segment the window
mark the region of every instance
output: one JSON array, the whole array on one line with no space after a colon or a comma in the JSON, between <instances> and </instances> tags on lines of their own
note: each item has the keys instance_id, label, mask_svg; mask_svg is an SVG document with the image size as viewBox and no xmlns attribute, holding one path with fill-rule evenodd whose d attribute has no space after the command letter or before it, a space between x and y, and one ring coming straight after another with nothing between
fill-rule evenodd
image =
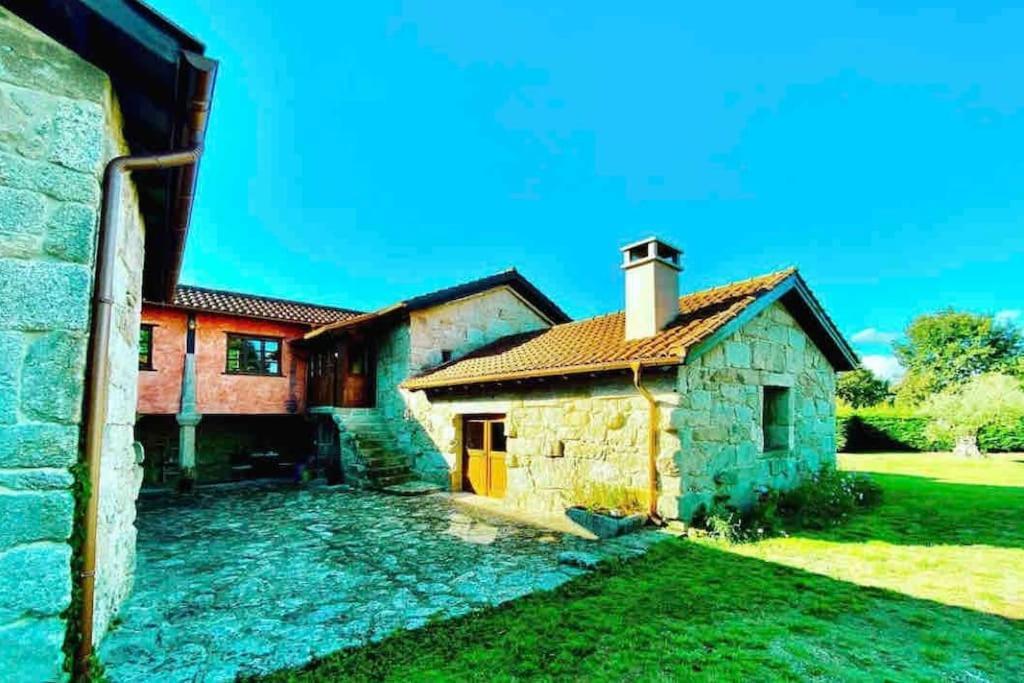
<instances>
[{"instance_id":1,"label":"window","mask_svg":"<svg viewBox=\"0 0 1024 683\"><path fill-rule=\"evenodd\" d=\"M763 452L788 450L791 446L792 412L791 391L788 387L763 386L763 411L762 418L763 440Z\"/></svg>"},{"instance_id":2,"label":"window","mask_svg":"<svg viewBox=\"0 0 1024 683\"><path fill-rule=\"evenodd\" d=\"M452 350L448 349L442 349L440 353L441 353L441 363L449 363L452 359Z\"/></svg>"},{"instance_id":3,"label":"window","mask_svg":"<svg viewBox=\"0 0 1024 683\"><path fill-rule=\"evenodd\" d=\"M352 344L348 349L348 372L352 375L364 375L366 371L366 347L360 344Z\"/></svg>"},{"instance_id":4,"label":"window","mask_svg":"<svg viewBox=\"0 0 1024 683\"><path fill-rule=\"evenodd\" d=\"M267 338L236 334L228 334L227 341L227 351L226 372L230 374L270 375L281 376L280 360L281 342L280 338Z\"/></svg>"},{"instance_id":5,"label":"window","mask_svg":"<svg viewBox=\"0 0 1024 683\"><path fill-rule=\"evenodd\" d=\"M150 324L143 324L140 326L139 349L139 370L153 370L153 333L154 325Z\"/></svg>"},{"instance_id":6,"label":"window","mask_svg":"<svg viewBox=\"0 0 1024 683\"><path fill-rule=\"evenodd\" d=\"M466 432L465 436L467 449L483 450L485 446L484 439L484 422L478 420L466 421Z\"/></svg>"},{"instance_id":7,"label":"window","mask_svg":"<svg viewBox=\"0 0 1024 683\"><path fill-rule=\"evenodd\" d=\"M507 446L504 421L494 421L490 422L491 430L491 451L506 452Z\"/></svg>"}]
</instances>

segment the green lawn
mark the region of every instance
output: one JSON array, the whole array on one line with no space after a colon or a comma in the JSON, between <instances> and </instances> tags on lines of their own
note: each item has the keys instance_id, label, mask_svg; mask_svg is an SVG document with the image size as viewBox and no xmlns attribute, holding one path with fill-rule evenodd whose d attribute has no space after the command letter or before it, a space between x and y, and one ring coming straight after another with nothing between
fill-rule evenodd
<instances>
[{"instance_id":1,"label":"green lawn","mask_svg":"<svg viewBox=\"0 0 1024 683\"><path fill-rule=\"evenodd\" d=\"M612 680L807 680L1024 680L1024 456L1003 456L984 461L963 461L944 455L875 454L842 456L842 468L870 472L885 488L884 504L838 529L733 546L707 540L665 542L638 560L607 568L548 593L537 594L503 607L396 635L374 646L339 653L304 670L274 675L273 681L585 679Z\"/></svg>"}]
</instances>

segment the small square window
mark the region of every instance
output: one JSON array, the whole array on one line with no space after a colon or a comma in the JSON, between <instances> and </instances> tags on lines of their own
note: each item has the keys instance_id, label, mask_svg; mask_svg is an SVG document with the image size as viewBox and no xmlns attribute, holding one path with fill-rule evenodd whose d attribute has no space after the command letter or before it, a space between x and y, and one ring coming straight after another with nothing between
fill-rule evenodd
<instances>
[{"instance_id":1,"label":"small square window","mask_svg":"<svg viewBox=\"0 0 1024 683\"><path fill-rule=\"evenodd\" d=\"M781 451L791 449L792 413L791 390L787 387L763 386L763 408L762 419L763 441L763 451Z\"/></svg>"},{"instance_id":2,"label":"small square window","mask_svg":"<svg viewBox=\"0 0 1024 683\"><path fill-rule=\"evenodd\" d=\"M440 353L441 353L441 363L449 363L452 359L452 350L448 349L442 349Z\"/></svg>"}]
</instances>

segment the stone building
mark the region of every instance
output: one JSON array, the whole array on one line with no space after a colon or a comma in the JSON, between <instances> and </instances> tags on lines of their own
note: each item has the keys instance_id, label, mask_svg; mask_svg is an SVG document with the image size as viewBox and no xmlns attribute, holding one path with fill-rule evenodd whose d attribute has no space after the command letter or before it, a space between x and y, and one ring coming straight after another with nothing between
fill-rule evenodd
<instances>
[{"instance_id":1,"label":"stone building","mask_svg":"<svg viewBox=\"0 0 1024 683\"><path fill-rule=\"evenodd\" d=\"M515 507L556 511L579 502L580 491L596 481L645 493L655 488L658 515L686 519L721 495L740 505L749 503L759 486L788 487L834 458L834 373L855 367L856 357L794 268L679 297L680 250L652 237L623 248L626 311L574 322L513 271L321 327L296 344L312 353L337 357L343 368L353 347L371 350L372 404L364 381L358 403L309 401L311 414L324 416L321 432L339 431L337 447L347 477L359 483L386 486L416 477L446 488L500 497ZM330 382L346 383L343 374L331 374ZM333 396L349 396L343 386Z\"/></svg>"},{"instance_id":2,"label":"stone building","mask_svg":"<svg viewBox=\"0 0 1024 683\"><path fill-rule=\"evenodd\" d=\"M687 519L718 496L746 505L760 486L787 487L834 458L835 371L854 368L856 358L794 268L679 297L680 250L652 237L624 248L624 311L575 322L515 269L406 300L370 313L237 294L183 287L174 303L146 303L142 317L152 356L141 361L138 439L147 445L147 472L195 467L199 483L250 477L272 449L281 476L294 476L298 464L358 486L389 489L415 480L504 499L509 506L555 512L578 502L586 487L598 482L636 493L659 517ZM262 427L270 425L290 443L261 439ZM202 418L198 435L186 414ZM162 474L150 483L167 483Z\"/></svg>"},{"instance_id":3,"label":"stone building","mask_svg":"<svg viewBox=\"0 0 1024 683\"><path fill-rule=\"evenodd\" d=\"M134 439L139 319L142 297L163 300L176 280L195 178L195 166L124 174L112 170L109 196L104 197L103 175L112 157L174 151L202 139L206 116L190 109L190 103L207 105L215 64L202 58L203 46L139 3L32 0L1 0L0 5L0 520L0 668L4 680L47 681L65 677L65 638L73 647L85 598L72 602L73 588L95 581L93 632L97 639L130 587L134 556L134 504L141 476ZM95 579L83 570L87 514L85 505L76 521L75 472L84 478L100 473L96 512ZM93 436L98 444L102 472L78 467ZM90 377L100 378L103 391L86 395ZM96 332L109 313L109 334Z\"/></svg>"}]
</instances>

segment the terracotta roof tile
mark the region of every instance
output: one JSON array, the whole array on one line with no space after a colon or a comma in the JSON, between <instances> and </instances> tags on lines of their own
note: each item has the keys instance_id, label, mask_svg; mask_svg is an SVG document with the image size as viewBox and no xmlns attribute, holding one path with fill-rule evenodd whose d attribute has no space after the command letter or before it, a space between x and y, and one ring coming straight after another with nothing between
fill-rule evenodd
<instances>
[{"instance_id":1,"label":"terracotta roof tile","mask_svg":"<svg viewBox=\"0 0 1024 683\"><path fill-rule=\"evenodd\" d=\"M632 362L642 361L648 364L673 364L681 362L688 348L692 347L735 318L761 296L769 292L797 271L791 268L750 279L685 295L679 299L679 316L666 330L647 338L628 341L624 339L625 315L622 311L589 319L557 325L540 331L503 338L464 357L407 381L404 386L411 389L451 386L501 380L603 370L626 367Z\"/></svg>"},{"instance_id":2,"label":"terracotta roof tile","mask_svg":"<svg viewBox=\"0 0 1024 683\"><path fill-rule=\"evenodd\" d=\"M191 309L250 317L298 323L313 326L317 326L349 319L363 315L359 311L274 298L184 285L179 285L176 289L173 305Z\"/></svg>"}]
</instances>

